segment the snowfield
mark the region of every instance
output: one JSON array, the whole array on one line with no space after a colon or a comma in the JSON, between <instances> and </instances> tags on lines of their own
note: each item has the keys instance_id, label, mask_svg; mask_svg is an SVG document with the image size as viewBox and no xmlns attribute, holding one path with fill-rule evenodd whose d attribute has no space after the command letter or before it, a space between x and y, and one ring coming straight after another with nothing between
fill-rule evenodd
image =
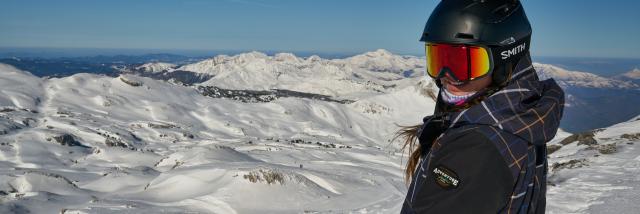
<instances>
[{"instance_id":1,"label":"snowfield","mask_svg":"<svg viewBox=\"0 0 640 214\"><path fill-rule=\"evenodd\" d=\"M372 95L347 104L303 98L282 98L267 102L246 103L228 99L203 96L194 88L138 76L124 75L115 78L91 74L78 74L64 78L40 79L2 64L0 107L0 185L0 213L46 212L81 213L111 212L150 213L181 213L185 212L218 213L380 212L389 213L398 212L406 191L403 181L400 147L389 142L398 125L418 124L423 116L431 113L434 101L423 92L434 87L416 79L398 81L404 86L387 93L368 91Z\"/></svg>"},{"instance_id":2,"label":"snowfield","mask_svg":"<svg viewBox=\"0 0 640 214\"><path fill-rule=\"evenodd\" d=\"M137 68L151 73L194 72L211 76L209 80L191 85L128 74L113 77L91 74L79 74L62 78L43 79L0 63L0 213L399 213L406 191L403 175L404 159L399 143L390 141L399 125L414 125L433 112L436 86L420 77L424 59L394 55L382 49L345 59L326 60L316 56L301 58L288 53L271 56L256 52L230 56L220 56L197 63L180 66L160 63L143 65ZM548 213L633 213L640 203L637 193L640 186L640 120L636 119L594 132L576 135L561 131L551 143L548 205Z\"/></svg>"}]
</instances>

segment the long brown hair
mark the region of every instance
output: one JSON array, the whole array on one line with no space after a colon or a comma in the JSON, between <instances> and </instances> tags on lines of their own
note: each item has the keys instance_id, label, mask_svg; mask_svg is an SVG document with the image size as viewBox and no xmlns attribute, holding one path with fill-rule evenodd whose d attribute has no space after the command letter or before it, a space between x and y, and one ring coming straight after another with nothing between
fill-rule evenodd
<instances>
[{"instance_id":1,"label":"long brown hair","mask_svg":"<svg viewBox=\"0 0 640 214\"><path fill-rule=\"evenodd\" d=\"M422 125L421 123L420 125L408 126L400 126L401 128L396 132L392 141L393 143L397 138L402 139L402 152L408 151L409 156L407 162L405 170L405 181L407 185L409 184L419 161L421 156L422 150L418 141L418 132Z\"/></svg>"}]
</instances>

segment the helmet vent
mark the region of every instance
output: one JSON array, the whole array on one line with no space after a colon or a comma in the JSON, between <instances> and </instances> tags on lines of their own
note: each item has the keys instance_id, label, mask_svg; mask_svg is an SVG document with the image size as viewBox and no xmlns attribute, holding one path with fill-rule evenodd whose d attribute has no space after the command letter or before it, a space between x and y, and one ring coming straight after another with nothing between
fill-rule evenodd
<instances>
[{"instance_id":1,"label":"helmet vent","mask_svg":"<svg viewBox=\"0 0 640 214\"><path fill-rule=\"evenodd\" d=\"M457 38L464 39L474 39L474 36L472 34L462 33L458 33L454 36Z\"/></svg>"},{"instance_id":2,"label":"helmet vent","mask_svg":"<svg viewBox=\"0 0 640 214\"><path fill-rule=\"evenodd\" d=\"M504 4L496 8L492 11L492 13L503 16L509 14L513 8L514 5L512 4Z\"/></svg>"}]
</instances>

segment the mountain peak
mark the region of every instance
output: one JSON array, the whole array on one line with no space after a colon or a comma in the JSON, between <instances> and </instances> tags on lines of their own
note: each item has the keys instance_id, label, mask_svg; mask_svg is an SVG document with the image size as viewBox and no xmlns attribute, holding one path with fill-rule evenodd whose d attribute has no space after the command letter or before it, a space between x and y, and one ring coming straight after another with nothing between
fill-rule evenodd
<instances>
[{"instance_id":1,"label":"mountain peak","mask_svg":"<svg viewBox=\"0 0 640 214\"><path fill-rule=\"evenodd\" d=\"M385 61L392 60L398 58L402 58L401 56L397 55L394 54L384 49L377 49L379 50L368 52L366 52L346 59L348 59L360 61L381 61L379 60Z\"/></svg>"},{"instance_id":2,"label":"mountain peak","mask_svg":"<svg viewBox=\"0 0 640 214\"><path fill-rule=\"evenodd\" d=\"M297 56L291 53L277 53L274 57L275 60L278 61L294 62L298 62L301 60Z\"/></svg>"},{"instance_id":3,"label":"mountain peak","mask_svg":"<svg viewBox=\"0 0 640 214\"><path fill-rule=\"evenodd\" d=\"M622 76L632 79L640 79L640 69L636 67L636 68L633 69L633 70L626 73L622 74Z\"/></svg>"},{"instance_id":4,"label":"mountain peak","mask_svg":"<svg viewBox=\"0 0 640 214\"><path fill-rule=\"evenodd\" d=\"M385 49L378 49L372 52L368 52L364 54L366 55L371 56L390 56L395 55L389 51Z\"/></svg>"},{"instance_id":5,"label":"mountain peak","mask_svg":"<svg viewBox=\"0 0 640 214\"><path fill-rule=\"evenodd\" d=\"M319 56L317 55L313 55L306 58L306 60L310 62L315 62L320 61L323 59Z\"/></svg>"},{"instance_id":6,"label":"mountain peak","mask_svg":"<svg viewBox=\"0 0 640 214\"><path fill-rule=\"evenodd\" d=\"M264 53L256 51L250 51L252 52L237 54L239 55L234 56L234 58L249 59L264 59L268 58L268 55Z\"/></svg>"},{"instance_id":7,"label":"mountain peak","mask_svg":"<svg viewBox=\"0 0 640 214\"><path fill-rule=\"evenodd\" d=\"M175 64L160 62L150 62L152 63L147 63L136 67L136 69L154 73L161 72L168 70L177 66Z\"/></svg>"}]
</instances>

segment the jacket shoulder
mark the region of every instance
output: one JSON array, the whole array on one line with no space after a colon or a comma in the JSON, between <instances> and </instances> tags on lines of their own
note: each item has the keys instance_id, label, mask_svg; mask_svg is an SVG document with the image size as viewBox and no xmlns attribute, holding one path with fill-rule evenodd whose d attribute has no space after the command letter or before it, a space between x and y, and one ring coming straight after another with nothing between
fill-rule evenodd
<instances>
[{"instance_id":1,"label":"jacket shoulder","mask_svg":"<svg viewBox=\"0 0 640 214\"><path fill-rule=\"evenodd\" d=\"M471 130L453 134L448 134L433 145L440 148L434 148L428 158L430 159L427 165L422 165L416 180L413 184L415 188L405 208L420 213L496 213L505 206L512 191L514 181L509 170L499 152L489 139L482 133Z\"/></svg>"},{"instance_id":2,"label":"jacket shoulder","mask_svg":"<svg viewBox=\"0 0 640 214\"><path fill-rule=\"evenodd\" d=\"M519 136L493 126L485 125L469 125L471 126L461 127L459 132L464 133L470 132L475 133L476 137L482 136L485 139L495 148L502 158L505 165L509 168L514 179L518 178L521 171L526 167L532 148L532 144Z\"/></svg>"}]
</instances>

